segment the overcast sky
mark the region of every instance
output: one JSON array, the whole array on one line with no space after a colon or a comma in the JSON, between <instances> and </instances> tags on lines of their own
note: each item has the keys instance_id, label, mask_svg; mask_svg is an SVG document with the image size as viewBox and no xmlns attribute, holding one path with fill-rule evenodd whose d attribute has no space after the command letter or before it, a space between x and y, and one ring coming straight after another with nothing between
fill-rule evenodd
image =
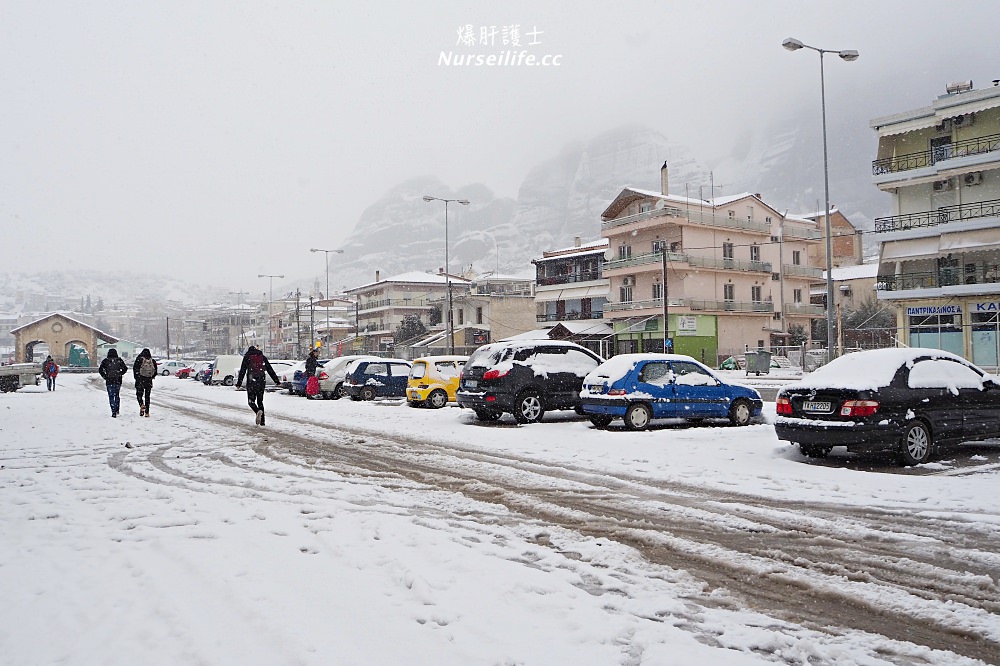
<instances>
[{"instance_id":1,"label":"overcast sky","mask_svg":"<svg viewBox=\"0 0 1000 666\"><path fill-rule=\"evenodd\" d=\"M0 206L4 270L27 271L61 268L141 270L256 291L259 272L304 277L322 274L324 260L309 247L335 248L349 235L362 211L398 182L418 175L436 175L451 188L482 181L501 196L514 196L528 170L572 140L586 139L624 123L643 123L686 142L707 159L722 154L741 128L790 106L819 106L819 63L815 52L785 52L779 44L789 35L818 47L861 51L856 63L826 59L828 114L840 105L864 103L856 94L870 85L892 86L899 69L934 72L923 85L898 90L898 107L872 109L877 116L928 104L950 80L973 79L977 88L1000 76L995 33L1000 11L996 0L814 2L803 0L468 2L125 1L47 2L0 0ZM965 52L968 66L942 80L933 62ZM447 65L448 59L482 56L484 65ZM522 64L489 65L489 56L505 59L507 50ZM527 66L528 55L550 65Z\"/></svg>"}]
</instances>

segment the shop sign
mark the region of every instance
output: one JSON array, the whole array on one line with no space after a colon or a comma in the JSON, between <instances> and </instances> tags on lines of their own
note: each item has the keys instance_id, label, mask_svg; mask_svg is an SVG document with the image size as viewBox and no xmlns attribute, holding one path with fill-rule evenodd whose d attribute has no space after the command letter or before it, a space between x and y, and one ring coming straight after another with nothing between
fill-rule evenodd
<instances>
[{"instance_id":1,"label":"shop sign","mask_svg":"<svg viewBox=\"0 0 1000 666\"><path fill-rule=\"evenodd\" d=\"M940 306L928 306L906 307L906 313L908 316L941 315L962 314L962 309L960 305L942 305Z\"/></svg>"},{"instance_id":2,"label":"shop sign","mask_svg":"<svg viewBox=\"0 0 1000 666\"><path fill-rule=\"evenodd\" d=\"M991 313L1000 312L1000 302L980 302L972 304L973 311L981 313Z\"/></svg>"},{"instance_id":3,"label":"shop sign","mask_svg":"<svg viewBox=\"0 0 1000 666\"><path fill-rule=\"evenodd\" d=\"M681 332L697 332L697 320L696 316L687 315L677 316L677 330Z\"/></svg>"}]
</instances>

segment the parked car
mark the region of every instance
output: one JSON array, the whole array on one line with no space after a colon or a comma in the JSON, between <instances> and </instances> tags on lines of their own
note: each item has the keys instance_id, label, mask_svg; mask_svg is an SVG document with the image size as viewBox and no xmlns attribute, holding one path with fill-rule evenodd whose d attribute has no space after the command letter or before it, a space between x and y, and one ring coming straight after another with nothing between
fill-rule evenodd
<instances>
[{"instance_id":1,"label":"parked car","mask_svg":"<svg viewBox=\"0 0 1000 666\"><path fill-rule=\"evenodd\" d=\"M763 403L757 390L724 382L711 369L689 356L674 354L623 354L610 359L585 376L581 396L582 409L596 427L603 428L619 417L629 430L645 430L653 419L676 418L697 420L708 419L728 419L733 425L744 426L761 414Z\"/></svg>"},{"instance_id":2,"label":"parked car","mask_svg":"<svg viewBox=\"0 0 1000 666\"><path fill-rule=\"evenodd\" d=\"M904 466L923 463L945 446L968 441L1000 437L1000 385L999 380L956 354L935 349L909 348L861 351L840 357L821 367L801 381L786 386L777 394L775 430L779 439L798 444L803 454L813 457L824 457L835 446L846 446L849 452L893 452Z\"/></svg>"},{"instance_id":3,"label":"parked car","mask_svg":"<svg viewBox=\"0 0 1000 666\"><path fill-rule=\"evenodd\" d=\"M428 356L413 360L409 376L406 394L408 403L413 407L426 406L433 408L442 408L449 402L455 402L461 373L468 358L467 356Z\"/></svg>"},{"instance_id":4,"label":"parked car","mask_svg":"<svg viewBox=\"0 0 1000 666\"><path fill-rule=\"evenodd\" d=\"M175 376L181 379L185 379L189 378L193 370L192 364L188 364L187 366L183 368L176 371Z\"/></svg>"},{"instance_id":5,"label":"parked car","mask_svg":"<svg viewBox=\"0 0 1000 666\"><path fill-rule=\"evenodd\" d=\"M194 364L192 368L191 377L198 381L202 381L206 372L210 372L213 365L211 361L202 361Z\"/></svg>"},{"instance_id":6,"label":"parked car","mask_svg":"<svg viewBox=\"0 0 1000 666\"><path fill-rule=\"evenodd\" d=\"M178 371L188 368L187 362L178 360L163 360L158 362L158 366L157 369L160 375L165 376L176 375Z\"/></svg>"},{"instance_id":7,"label":"parked car","mask_svg":"<svg viewBox=\"0 0 1000 666\"><path fill-rule=\"evenodd\" d=\"M281 387L287 390L289 394L294 395L306 396L306 384L308 380L305 370L305 361L299 361L292 366L281 375ZM321 359L317 361L319 367L325 366L329 359Z\"/></svg>"},{"instance_id":8,"label":"parked car","mask_svg":"<svg viewBox=\"0 0 1000 666\"><path fill-rule=\"evenodd\" d=\"M219 355L214 360L213 365L212 376L210 382L213 385L221 384L227 386L232 386L237 378L242 363L243 355Z\"/></svg>"},{"instance_id":9,"label":"parked car","mask_svg":"<svg viewBox=\"0 0 1000 666\"><path fill-rule=\"evenodd\" d=\"M560 409L580 409L580 392L584 377L604 361L597 354L572 342L531 340L496 343L483 346L474 352L464 367L455 400L460 407L473 409L480 420L491 421L499 419L503 413L511 413L519 423L539 422L546 411Z\"/></svg>"},{"instance_id":10,"label":"parked car","mask_svg":"<svg viewBox=\"0 0 1000 666\"><path fill-rule=\"evenodd\" d=\"M338 399L344 396L344 380L353 363L359 360L380 360L375 356L354 355L350 356L342 356L331 360L322 369L317 371L317 377L319 381L320 393L325 399Z\"/></svg>"},{"instance_id":11,"label":"parked car","mask_svg":"<svg viewBox=\"0 0 1000 666\"><path fill-rule=\"evenodd\" d=\"M199 381L206 385L211 385L212 377L213 379L214 362L209 362L206 368L199 372L200 377Z\"/></svg>"},{"instance_id":12,"label":"parked car","mask_svg":"<svg viewBox=\"0 0 1000 666\"><path fill-rule=\"evenodd\" d=\"M284 387L282 379L284 375L291 376L293 367L299 362L295 360L285 359L269 360L270 364L278 377L279 381L275 382L269 375L266 375L266 382L265 391L276 391L280 390Z\"/></svg>"},{"instance_id":13,"label":"parked car","mask_svg":"<svg viewBox=\"0 0 1000 666\"><path fill-rule=\"evenodd\" d=\"M400 359L380 359L370 360L360 360L353 364L353 368L346 378L344 384L344 392L354 400L371 400L377 397L404 397L410 370L410 362Z\"/></svg>"}]
</instances>

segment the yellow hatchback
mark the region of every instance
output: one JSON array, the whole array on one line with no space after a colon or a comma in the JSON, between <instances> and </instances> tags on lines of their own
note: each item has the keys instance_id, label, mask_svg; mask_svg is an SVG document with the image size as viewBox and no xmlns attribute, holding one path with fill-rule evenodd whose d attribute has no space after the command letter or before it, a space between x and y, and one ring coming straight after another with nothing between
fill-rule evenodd
<instances>
[{"instance_id":1,"label":"yellow hatchback","mask_svg":"<svg viewBox=\"0 0 1000 666\"><path fill-rule=\"evenodd\" d=\"M442 408L449 402L454 402L464 364L468 360L467 356L429 356L416 359L412 362L406 393L408 403L413 407L426 406L434 408Z\"/></svg>"}]
</instances>

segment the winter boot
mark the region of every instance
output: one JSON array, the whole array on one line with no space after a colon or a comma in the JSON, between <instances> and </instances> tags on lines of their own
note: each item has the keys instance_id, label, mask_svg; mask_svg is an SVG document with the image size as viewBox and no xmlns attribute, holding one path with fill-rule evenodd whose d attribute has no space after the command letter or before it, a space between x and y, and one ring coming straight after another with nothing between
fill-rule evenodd
<instances>
[{"instance_id":1,"label":"winter boot","mask_svg":"<svg viewBox=\"0 0 1000 666\"><path fill-rule=\"evenodd\" d=\"M263 410L255 410L255 421L257 425L263 425L264 414Z\"/></svg>"},{"instance_id":2,"label":"winter boot","mask_svg":"<svg viewBox=\"0 0 1000 666\"><path fill-rule=\"evenodd\" d=\"M139 413L140 417L146 416L145 415L145 410L144 406L140 404L140 411Z\"/></svg>"},{"instance_id":3,"label":"winter boot","mask_svg":"<svg viewBox=\"0 0 1000 666\"><path fill-rule=\"evenodd\" d=\"M144 416L147 417L149 417L149 406L145 406L144 412Z\"/></svg>"}]
</instances>

